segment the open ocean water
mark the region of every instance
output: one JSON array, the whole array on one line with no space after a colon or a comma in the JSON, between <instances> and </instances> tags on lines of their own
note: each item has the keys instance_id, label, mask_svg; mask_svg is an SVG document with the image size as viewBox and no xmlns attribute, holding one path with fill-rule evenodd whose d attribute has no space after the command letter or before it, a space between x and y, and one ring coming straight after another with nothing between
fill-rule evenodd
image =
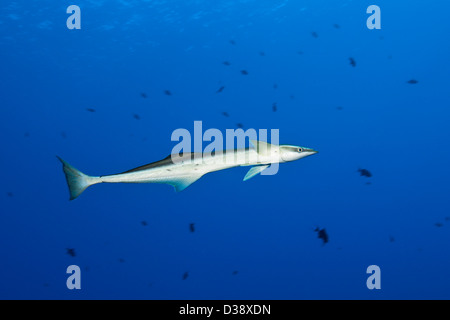
<instances>
[{"instance_id":1,"label":"open ocean water","mask_svg":"<svg viewBox=\"0 0 450 320\"><path fill-rule=\"evenodd\" d=\"M131 0L15 1L5 0L0 3L0 168L0 299L450 299L450 148L450 52L449 1L275 0ZM313 148L320 153L291 163L281 164L278 174L259 176L243 182L248 166L209 173L181 193L164 184L105 184L92 186L72 202L58 155L86 174L103 175L121 172L167 157L177 142L170 139L175 129L183 128L194 134L194 121L202 121L203 132L209 129L279 129L279 143ZM79 6L81 29L69 29L66 21L72 15L65 10L71 5ZM67 289L68 267L78 265L81 289ZM380 7L381 29L368 29L369 5ZM375 280L381 287L368 289L368 266L378 266Z\"/></svg>"}]
</instances>

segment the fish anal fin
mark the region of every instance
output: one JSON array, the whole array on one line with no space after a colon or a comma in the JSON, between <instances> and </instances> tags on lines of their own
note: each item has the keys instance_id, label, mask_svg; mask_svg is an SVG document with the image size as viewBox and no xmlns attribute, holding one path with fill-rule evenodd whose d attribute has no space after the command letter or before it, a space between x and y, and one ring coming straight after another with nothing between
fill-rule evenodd
<instances>
[{"instance_id":1,"label":"fish anal fin","mask_svg":"<svg viewBox=\"0 0 450 320\"><path fill-rule=\"evenodd\" d=\"M176 192L180 192L184 190L203 176L204 175L193 175L189 176L186 176L177 178L173 178L164 182L171 185L175 188Z\"/></svg>"}]
</instances>

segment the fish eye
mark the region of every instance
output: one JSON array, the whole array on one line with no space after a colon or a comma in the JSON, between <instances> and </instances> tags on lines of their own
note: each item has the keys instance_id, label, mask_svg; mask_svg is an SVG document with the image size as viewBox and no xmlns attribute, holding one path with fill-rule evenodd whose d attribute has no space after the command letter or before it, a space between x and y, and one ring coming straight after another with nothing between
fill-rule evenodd
<instances>
[{"instance_id":1,"label":"fish eye","mask_svg":"<svg viewBox=\"0 0 450 320\"><path fill-rule=\"evenodd\" d=\"M299 152L303 152L303 150L300 146L300 149L299 147L297 151Z\"/></svg>"}]
</instances>

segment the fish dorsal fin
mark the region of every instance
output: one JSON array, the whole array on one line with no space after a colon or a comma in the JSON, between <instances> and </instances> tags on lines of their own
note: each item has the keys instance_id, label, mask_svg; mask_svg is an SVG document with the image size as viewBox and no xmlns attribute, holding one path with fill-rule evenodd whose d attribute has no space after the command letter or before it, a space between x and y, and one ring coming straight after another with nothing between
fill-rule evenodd
<instances>
[{"instance_id":1,"label":"fish dorsal fin","mask_svg":"<svg viewBox=\"0 0 450 320\"><path fill-rule=\"evenodd\" d=\"M203 176L203 174L201 175L192 175L176 178L172 178L169 180L163 182L171 185L175 188L176 192L181 192L199 179Z\"/></svg>"},{"instance_id":2,"label":"fish dorsal fin","mask_svg":"<svg viewBox=\"0 0 450 320\"><path fill-rule=\"evenodd\" d=\"M252 143L256 150L258 154L265 155L270 154L271 152L271 150L276 150L274 149L280 147L263 141L255 140L250 140L251 144Z\"/></svg>"},{"instance_id":3,"label":"fish dorsal fin","mask_svg":"<svg viewBox=\"0 0 450 320\"><path fill-rule=\"evenodd\" d=\"M261 172L266 169L270 165L262 165L260 166L255 166L251 168L250 169L245 176L243 180L244 181L248 180Z\"/></svg>"},{"instance_id":4,"label":"fish dorsal fin","mask_svg":"<svg viewBox=\"0 0 450 320\"><path fill-rule=\"evenodd\" d=\"M170 155L165 158L161 160L144 165L124 172L122 173L127 173L140 171L149 169L154 168L160 166L171 164L173 163L172 158L171 160L171 155Z\"/></svg>"}]
</instances>

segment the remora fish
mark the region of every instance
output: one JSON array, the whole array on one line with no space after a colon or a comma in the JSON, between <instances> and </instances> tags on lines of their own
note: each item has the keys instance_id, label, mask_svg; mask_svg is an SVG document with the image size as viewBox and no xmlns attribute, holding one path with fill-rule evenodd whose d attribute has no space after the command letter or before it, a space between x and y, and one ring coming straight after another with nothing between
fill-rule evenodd
<instances>
[{"instance_id":1,"label":"remora fish","mask_svg":"<svg viewBox=\"0 0 450 320\"><path fill-rule=\"evenodd\" d=\"M100 183L162 183L174 186L175 190L179 192L185 189L206 174L212 172L240 166L253 166L246 175L243 180L245 181L260 173L272 164L294 161L316 153L313 149L289 145L275 145L260 141L250 140L256 148L250 148L216 152L211 154L193 153L186 153L179 155L170 155L164 159L117 174L102 176L90 176L83 173L76 169L59 157L58 158L62 163L70 193L70 200L77 198L86 188L92 185Z\"/></svg>"}]
</instances>

